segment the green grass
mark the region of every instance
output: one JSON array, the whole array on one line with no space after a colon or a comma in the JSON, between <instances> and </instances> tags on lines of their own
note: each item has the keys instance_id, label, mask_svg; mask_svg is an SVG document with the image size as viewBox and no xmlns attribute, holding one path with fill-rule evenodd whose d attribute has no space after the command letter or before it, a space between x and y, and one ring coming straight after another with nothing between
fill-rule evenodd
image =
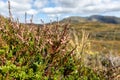
<instances>
[{"instance_id":1,"label":"green grass","mask_svg":"<svg viewBox=\"0 0 120 80\"><path fill-rule=\"evenodd\" d=\"M94 39L93 43L91 43L91 39L89 39L89 34L87 33L91 31L82 30L81 32L79 25L71 26L68 25L70 24L55 24L39 26L33 25L28 25L14 22L14 23L2 17L0 19L0 79L3 80L110 80L110 78L114 79L118 78L118 73L119 69L115 66L115 69L117 69L117 72L112 71L113 69L114 68L110 66L110 63L106 57L105 58L105 59L101 57L100 51L96 49L94 47L99 45L93 45L93 44L97 39L92 38ZM107 65L107 67L101 64L103 63L101 62L106 62L103 64ZM97 31L98 29L96 28L92 31ZM95 64L99 62L99 66L95 65ZM72 30L72 26L73 28L76 26L76 28ZM94 55L95 52L96 53L95 49L98 53ZM104 43L103 43L103 45L108 45ZM101 29L100 31L101 31L105 29ZM91 60L93 62L90 64ZM97 27L98 25L94 26ZM115 75L111 74L114 73ZM102 45L101 42L100 45ZM103 68L101 68L102 65ZM89 53L94 53L92 54Z\"/></svg>"},{"instance_id":2,"label":"green grass","mask_svg":"<svg viewBox=\"0 0 120 80\"><path fill-rule=\"evenodd\" d=\"M76 34L80 36L81 35L81 31L82 29L87 31L90 35L90 36L89 38L92 43L96 45L92 45L94 46L100 47L106 47L109 51L109 49L111 49L117 51L118 55L120 53L120 49L119 51L120 45L120 35L119 37L120 33L120 24L109 24L105 23L93 22L87 22L87 23L86 22L82 23L75 23L71 24L70 28L73 29L79 33ZM93 49L95 50L99 50L97 49L96 48L96 47ZM110 46L108 47L105 46Z\"/></svg>"}]
</instances>

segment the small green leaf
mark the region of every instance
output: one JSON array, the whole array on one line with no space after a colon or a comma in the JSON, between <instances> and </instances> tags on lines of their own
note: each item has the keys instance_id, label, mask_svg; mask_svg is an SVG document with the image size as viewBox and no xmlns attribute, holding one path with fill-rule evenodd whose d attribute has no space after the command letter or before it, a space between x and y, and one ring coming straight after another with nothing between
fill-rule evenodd
<instances>
[{"instance_id":1,"label":"small green leaf","mask_svg":"<svg viewBox=\"0 0 120 80\"><path fill-rule=\"evenodd\" d=\"M5 52L5 50L1 49L0 50L0 55L4 54Z\"/></svg>"}]
</instances>

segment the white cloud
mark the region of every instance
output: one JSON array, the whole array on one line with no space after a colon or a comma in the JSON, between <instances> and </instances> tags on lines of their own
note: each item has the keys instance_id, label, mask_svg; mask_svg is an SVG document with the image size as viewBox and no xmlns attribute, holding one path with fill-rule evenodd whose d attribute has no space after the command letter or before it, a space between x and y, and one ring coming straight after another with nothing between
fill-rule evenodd
<instances>
[{"instance_id":1,"label":"white cloud","mask_svg":"<svg viewBox=\"0 0 120 80\"><path fill-rule=\"evenodd\" d=\"M6 12L7 7L8 8L6 4L6 2L0 1L0 14L4 14L7 15Z\"/></svg>"},{"instance_id":2,"label":"white cloud","mask_svg":"<svg viewBox=\"0 0 120 80\"><path fill-rule=\"evenodd\" d=\"M20 3L22 4L12 1L11 2L11 8L14 10L19 11L23 11L23 12L27 10L31 9L32 5L31 7L31 4L27 3Z\"/></svg>"},{"instance_id":3,"label":"white cloud","mask_svg":"<svg viewBox=\"0 0 120 80\"><path fill-rule=\"evenodd\" d=\"M18 3L31 3L33 1L31 0L21 0L23 1L19 0L8 0L11 1Z\"/></svg>"},{"instance_id":4,"label":"white cloud","mask_svg":"<svg viewBox=\"0 0 120 80\"><path fill-rule=\"evenodd\" d=\"M71 12L73 9L69 8L61 7L49 7L47 8L43 8L41 11L48 14L59 14Z\"/></svg>"},{"instance_id":5,"label":"white cloud","mask_svg":"<svg viewBox=\"0 0 120 80\"><path fill-rule=\"evenodd\" d=\"M59 13L66 13L64 12L68 13L66 12L75 13L81 13L82 14L89 13L93 12L91 13L101 13L107 11L105 12L110 11L120 11L120 4L119 6L120 0L75 0L77 1L73 0L53 0L53 1L56 5L57 6L49 10L49 7L48 10L43 10L44 12L49 13L50 12L51 13L55 13L57 9L57 13L61 12ZM60 10L55 8L60 7L61 7Z\"/></svg>"},{"instance_id":6,"label":"white cloud","mask_svg":"<svg viewBox=\"0 0 120 80\"><path fill-rule=\"evenodd\" d=\"M35 11L37 10L31 9L27 11L27 13L32 15L33 14L37 14L39 12Z\"/></svg>"},{"instance_id":7,"label":"white cloud","mask_svg":"<svg viewBox=\"0 0 120 80\"><path fill-rule=\"evenodd\" d=\"M22 0L24 1L18 0L10 0L11 10L11 12L17 15L21 15L20 14L22 15L26 12L28 12L28 14L33 14L34 15L38 13L38 11L37 10L32 8L33 7L32 2L34 0ZM0 10L2 14L4 14L8 12L8 2L6 1L7 2L3 1L0 1Z\"/></svg>"},{"instance_id":8,"label":"white cloud","mask_svg":"<svg viewBox=\"0 0 120 80\"><path fill-rule=\"evenodd\" d=\"M90 12L95 13L108 12L116 11L120 11L120 6L118 2L116 3L117 2L112 2L112 3L108 1L109 2L105 1L107 2L102 2L98 4L96 4L89 6L85 6L84 10L83 8L83 13L87 12L92 13ZM81 8L77 8L80 10L81 10Z\"/></svg>"},{"instance_id":9,"label":"white cloud","mask_svg":"<svg viewBox=\"0 0 120 80\"><path fill-rule=\"evenodd\" d=\"M34 7L39 8L41 8L45 6L48 2L48 0L35 0L34 3Z\"/></svg>"},{"instance_id":10,"label":"white cloud","mask_svg":"<svg viewBox=\"0 0 120 80\"><path fill-rule=\"evenodd\" d=\"M56 4L56 6L71 7L76 7L80 4L76 4L81 0L74 1L76 0L52 0L52 2Z\"/></svg>"}]
</instances>

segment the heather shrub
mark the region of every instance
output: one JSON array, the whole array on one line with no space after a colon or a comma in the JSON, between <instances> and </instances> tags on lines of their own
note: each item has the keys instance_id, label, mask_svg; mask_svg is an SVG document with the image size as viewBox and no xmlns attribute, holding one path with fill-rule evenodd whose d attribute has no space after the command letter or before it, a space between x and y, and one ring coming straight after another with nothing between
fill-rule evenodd
<instances>
[{"instance_id":1,"label":"heather shrub","mask_svg":"<svg viewBox=\"0 0 120 80\"><path fill-rule=\"evenodd\" d=\"M71 46L74 48L69 48L71 43L70 42L71 39L69 27L69 23L63 24L54 24L38 26L23 24L13 21L15 22L10 21L6 19L2 18L0 26L0 38L2 41L0 48L0 79L5 80L5 79L12 80L49 80L75 80L73 79L82 80L99 80L103 79L102 75L100 75L95 72L91 69L85 66L84 65L81 58L76 59L76 55L81 55L77 53L76 52L77 46Z\"/></svg>"}]
</instances>

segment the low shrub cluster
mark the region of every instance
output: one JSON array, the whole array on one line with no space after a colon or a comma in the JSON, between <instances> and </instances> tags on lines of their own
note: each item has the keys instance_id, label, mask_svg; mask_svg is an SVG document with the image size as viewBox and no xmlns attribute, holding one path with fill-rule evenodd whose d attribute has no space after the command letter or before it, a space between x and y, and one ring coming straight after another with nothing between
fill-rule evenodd
<instances>
[{"instance_id":1,"label":"low shrub cluster","mask_svg":"<svg viewBox=\"0 0 120 80\"><path fill-rule=\"evenodd\" d=\"M82 61L82 58L79 58L75 57L79 54L76 54L77 45L72 48L70 48L70 40L72 39L70 35L69 24L70 23L62 24L57 23L57 24L44 25L40 27L41 26L35 26L31 24L30 25L24 24L20 24L20 23L16 21L12 22L11 21L4 18L0 18L0 79L3 80L104 80L104 76L102 75L90 68L85 66ZM79 52L82 53L82 52L83 51Z\"/></svg>"}]
</instances>

